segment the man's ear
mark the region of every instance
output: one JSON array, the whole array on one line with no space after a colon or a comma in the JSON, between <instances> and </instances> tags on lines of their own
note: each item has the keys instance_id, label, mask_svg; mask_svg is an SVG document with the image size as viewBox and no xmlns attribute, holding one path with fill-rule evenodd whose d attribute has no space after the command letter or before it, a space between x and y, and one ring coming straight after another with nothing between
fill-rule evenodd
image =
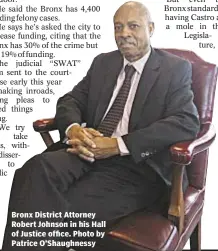
<instances>
[{"instance_id":1,"label":"man's ear","mask_svg":"<svg viewBox=\"0 0 218 251\"><path fill-rule=\"evenodd\" d=\"M154 24L155 23L151 22L149 24L149 30L150 36L151 38L154 32L154 27L155 29Z\"/></svg>"}]
</instances>

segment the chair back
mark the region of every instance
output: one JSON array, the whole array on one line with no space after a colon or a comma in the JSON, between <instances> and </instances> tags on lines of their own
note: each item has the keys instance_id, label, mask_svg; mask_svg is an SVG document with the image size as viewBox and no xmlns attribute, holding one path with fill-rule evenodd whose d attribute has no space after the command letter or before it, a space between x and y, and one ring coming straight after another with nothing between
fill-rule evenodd
<instances>
[{"instance_id":1,"label":"chair back","mask_svg":"<svg viewBox=\"0 0 218 251\"><path fill-rule=\"evenodd\" d=\"M218 71L216 65L207 62L202 59L193 52L191 51L175 49L163 49L163 50L183 58L189 61L192 65L192 89L194 93L194 102L198 110L201 125L212 122L214 103L217 78ZM208 150L206 150L196 155L187 170L190 185L198 189L202 189L205 185L206 176L208 159Z\"/></svg>"}]
</instances>

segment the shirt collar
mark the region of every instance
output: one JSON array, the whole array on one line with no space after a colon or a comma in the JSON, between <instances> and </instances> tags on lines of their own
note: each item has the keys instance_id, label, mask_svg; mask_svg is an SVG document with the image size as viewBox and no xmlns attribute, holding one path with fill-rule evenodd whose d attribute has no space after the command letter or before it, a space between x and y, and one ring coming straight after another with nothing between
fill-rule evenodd
<instances>
[{"instance_id":1,"label":"shirt collar","mask_svg":"<svg viewBox=\"0 0 218 251\"><path fill-rule=\"evenodd\" d=\"M124 56L124 59L123 70L127 64L134 66L134 67L139 74L142 74L143 69L149 57L151 52L151 47L149 50L143 57L136 61L132 62L129 62Z\"/></svg>"}]
</instances>

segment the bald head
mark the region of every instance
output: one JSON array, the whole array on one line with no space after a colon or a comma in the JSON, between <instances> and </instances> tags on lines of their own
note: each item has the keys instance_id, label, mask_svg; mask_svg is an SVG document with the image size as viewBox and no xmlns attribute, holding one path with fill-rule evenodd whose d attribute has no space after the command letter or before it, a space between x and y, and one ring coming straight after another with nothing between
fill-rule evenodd
<instances>
[{"instance_id":1,"label":"bald head","mask_svg":"<svg viewBox=\"0 0 218 251\"><path fill-rule=\"evenodd\" d=\"M139 2L135 1L130 1L128 2L127 2L120 6L116 12L115 13L114 17L115 19L116 15L119 15L119 12L126 11L126 9L133 9L138 12L138 13L140 16L145 18L145 19L148 23L152 22L151 16L150 12L146 6Z\"/></svg>"},{"instance_id":2,"label":"bald head","mask_svg":"<svg viewBox=\"0 0 218 251\"><path fill-rule=\"evenodd\" d=\"M153 33L154 27L149 10L140 2L131 1L125 3L121 6L119 8L116 12L114 16L115 39L119 50L128 61L132 62L137 60L144 56L150 47L150 37Z\"/></svg>"}]
</instances>

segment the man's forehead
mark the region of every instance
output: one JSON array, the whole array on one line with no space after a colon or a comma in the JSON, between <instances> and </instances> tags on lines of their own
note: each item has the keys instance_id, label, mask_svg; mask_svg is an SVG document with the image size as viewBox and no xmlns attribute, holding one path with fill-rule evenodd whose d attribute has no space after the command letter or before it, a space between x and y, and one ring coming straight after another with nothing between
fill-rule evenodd
<instances>
[{"instance_id":1,"label":"man's forehead","mask_svg":"<svg viewBox=\"0 0 218 251\"><path fill-rule=\"evenodd\" d=\"M123 7L119 9L116 13L114 17L114 21L115 23L118 22L129 21L127 22L137 21L141 21L145 19L145 14L138 8L134 8L127 6L123 6Z\"/></svg>"}]
</instances>

